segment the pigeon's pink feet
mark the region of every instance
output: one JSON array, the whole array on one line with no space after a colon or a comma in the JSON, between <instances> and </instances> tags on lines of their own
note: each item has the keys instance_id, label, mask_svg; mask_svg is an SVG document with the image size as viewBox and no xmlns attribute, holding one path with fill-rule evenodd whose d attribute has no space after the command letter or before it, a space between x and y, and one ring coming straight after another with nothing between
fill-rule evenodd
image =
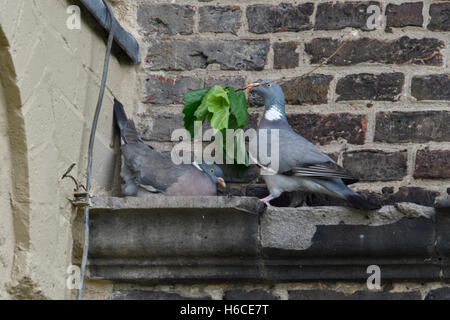
<instances>
[{"instance_id":1,"label":"pigeon's pink feet","mask_svg":"<svg viewBox=\"0 0 450 320\"><path fill-rule=\"evenodd\" d=\"M268 196L262 199L258 199L262 202L268 207L271 207L270 201L274 199L276 197L273 197L273 196L269 194Z\"/></svg>"}]
</instances>

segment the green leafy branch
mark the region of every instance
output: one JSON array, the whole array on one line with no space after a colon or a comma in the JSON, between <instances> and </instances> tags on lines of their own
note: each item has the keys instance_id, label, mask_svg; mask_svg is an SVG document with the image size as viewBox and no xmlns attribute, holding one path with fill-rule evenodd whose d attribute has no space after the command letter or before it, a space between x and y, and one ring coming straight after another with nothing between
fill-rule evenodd
<instances>
[{"instance_id":1,"label":"green leafy branch","mask_svg":"<svg viewBox=\"0 0 450 320\"><path fill-rule=\"evenodd\" d=\"M243 128L248 125L248 104L245 95L243 91L238 91L231 87L223 88L217 85L211 88L192 90L186 93L183 98L184 106L183 112L184 114L184 126L190 133L192 138L194 135L194 122L208 120L215 132L221 131L223 139L223 143L224 155L227 155L226 144L226 129L238 129ZM249 166L248 156L246 153L245 164L237 164L237 150L240 144L246 143L242 139L238 139L238 137L234 137L235 141L234 160L233 166L241 176Z\"/></svg>"}]
</instances>

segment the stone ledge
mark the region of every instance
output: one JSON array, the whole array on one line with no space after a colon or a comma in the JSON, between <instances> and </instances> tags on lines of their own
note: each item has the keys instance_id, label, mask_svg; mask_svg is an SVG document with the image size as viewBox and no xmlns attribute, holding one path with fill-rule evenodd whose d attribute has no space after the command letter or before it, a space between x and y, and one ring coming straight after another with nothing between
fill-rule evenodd
<instances>
[{"instance_id":1,"label":"stone ledge","mask_svg":"<svg viewBox=\"0 0 450 320\"><path fill-rule=\"evenodd\" d=\"M264 210L264 206L257 198L251 197L226 197L228 196L216 197L207 196L199 197L188 197L174 196L170 197L160 196L153 196L144 198L130 197L121 198L117 197L93 197L91 203L91 208L95 211L139 212L143 211L147 213L152 212L156 209L178 209L182 210L187 209L192 209L196 211L208 211L206 212L227 210L258 214Z\"/></svg>"},{"instance_id":2,"label":"stone ledge","mask_svg":"<svg viewBox=\"0 0 450 320\"><path fill-rule=\"evenodd\" d=\"M121 282L154 283L168 283L266 281L302 281L325 280L364 281L369 277L366 272L368 265L379 265L384 280L448 280L450 276L449 262L450 244L450 215L432 208L409 203L399 203L370 213L344 207L269 208L264 211L258 199L247 197L172 197L156 196L147 198L127 198L101 197L92 199L89 265L89 276L94 279L103 279Z\"/></svg>"},{"instance_id":3,"label":"stone ledge","mask_svg":"<svg viewBox=\"0 0 450 320\"><path fill-rule=\"evenodd\" d=\"M436 197L435 202L434 204L435 208L444 209L450 210L450 195L444 195L446 196L442 196Z\"/></svg>"}]
</instances>

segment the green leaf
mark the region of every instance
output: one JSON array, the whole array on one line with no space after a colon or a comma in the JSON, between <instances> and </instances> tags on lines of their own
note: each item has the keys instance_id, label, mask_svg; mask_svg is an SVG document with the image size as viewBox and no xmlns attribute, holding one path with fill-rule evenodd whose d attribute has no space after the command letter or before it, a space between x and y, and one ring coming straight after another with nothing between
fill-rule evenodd
<instances>
[{"instance_id":1,"label":"green leaf","mask_svg":"<svg viewBox=\"0 0 450 320\"><path fill-rule=\"evenodd\" d=\"M213 115L210 121L211 125L214 130L215 133L216 131L228 128L229 112L229 107L213 107L214 111L212 111Z\"/></svg>"},{"instance_id":2,"label":"green leaf","mask_svg":"<svg viewBox=\"0 0 450 320\"><path fill-rule=\"evenodd\" d=\"M228 127L228 129L234 129L234 130L239 128L238 123L237 125L237 120L234 114L231 113L229 116Z\"/></svg>"},{"instance_id":3,"label":"green leaf","mask_svg":"<svg viewBox=\"0 0 450 320\"><path fill-rule=\"evenodd\" d=\"M232 87L227 87L226 90L227 90L231 109L236 118L238 127L245 127L248 123L248 106L244 92L240 91L236 92Z\"/></svg>"},{"instance_id":4,"label":"green leaf","mask_svg":"<svg viewBox=\"0 0 450 320\"><path fill-rule=\"evenodd\" d=\"M229 102L228 95L222 87L216 85L207 92L202 101L200 105L197 109L194 114L198 121L199 120L204 121L208 112L209 111L214 113L219 110L223 108L229 108Z\"/></svg>"},{"instance_id":5,"label":"green leaf","mask_svg":"<svg viewBox=\"0 0 450 320\"><path fill-rule=\"evenodd\" d=\"M239 111L235 111L239 114L238 116L241 120L240 124L243 128L244 127L248 125L248 120L249 116L248 109L249 106L244 92L242 91L237 92L238 100Z\"/></svg>"},{"instance_id":6,"label":"green leaf","mask_svg":"<svg viewBox=\"0 0 450 320\"><path fill-rule=\"evenodd\" d=\"M193 137L194 121L199 120L203 122L207 119L215 131L221 130L223 134L223 139L224 157L226 157L226 129L237 129L245 127L248 123L248 104L244 92L240 91L236 92L232 87L223 88L219 86L215 86L210 89L206 89L192 90L186 93L183 98L184 104L184 122L185 128L191 132ZM237 143L244 143L235 137L234 163L233 167L240 178L250 165L247 151L245 154L245 164L237 164Z\"/></svg>"},{"instance_id":7,"label":"green leaf","mask_svg":"<svg viewBox=\"0 0 450 320\"><path fill-rule=\"evenodd\" d=\"M194 132L194 124L195 118L194 113L200 104L200 102L196 103L186 104L183 110L184 116L184 125L186 129L190 132L192 138L193 136Z\"/></svg>"},{"instance_id":8,"label":"green leaf","mask_svg":"<svg viewBox=\"0 0 450 320\"><path fill-rule=\"evenodd\" d=\"M185 104L185 105L193 103L201 103L201 102L203 98L207 93L210 89L211 88L206 88L204 89L191 90L189 91L183 96L183 99L182 99Z\"/></svg>"},{"instance_id":9,"label":"green leaf","mask_svg":"<svg viewBox=\"0 0 450 320\"><path fill-rule=\"evenodd\" d=\"M213 113L208 113L207 116L208 121L211 123L211 118L212 120Z\"/></svg>"},{"instance_id":10,"label":"green leaf","mask_svg":"<svg viewBox=\"0 0 450 320\"><path fill-rule=\"evenodd\" d=\"M184 124L185 128L189 131L192 138L194 134L194 121L196 120L194 114L197 109L201 103L203 98L209 90L209 88L204 89L192 90L186 93L183 97L184 106L183 110L184 116Z\"/></svg>"}]
</instances>

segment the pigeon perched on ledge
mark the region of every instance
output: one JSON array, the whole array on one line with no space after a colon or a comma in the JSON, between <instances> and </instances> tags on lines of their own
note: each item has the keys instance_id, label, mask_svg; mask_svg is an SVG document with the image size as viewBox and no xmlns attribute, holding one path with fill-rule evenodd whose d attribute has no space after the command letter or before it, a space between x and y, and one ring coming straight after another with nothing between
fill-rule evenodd
<instances>
[{"instance_id":1,"label":"pigeon perched on ledge","mask_svg":"<svg viewBox=\"0 0 450 320\"><path fill-rule=\"evenodd\" d=\"M159 152L143 142L139 137L133 121L128 119L122 105L119 101L114 100L114 112L117 124L119 128L122 142L121 148L122 156L121 176L124 181L121 187L123 196L132 196L143 197L150 196L155 193L162 193L169 196L212 196L217 194L217 183L225 188L225 182L223 178L223 173L220 167L214 164L197 163L176 165L169 156Z\"/></svg>"},{"instance_id":2,"label":"pigeon perched on ledge","mask_svg":"<svg viewBox=\"0 0 450 320\"><path fill-rule=\"evenodd\" d=\"M260 200L270 207L270 201L278 197L284 192L300 191L324 194L346 200L350 206L362 209L371 210L378 209L380 205L370 203L346 186L359 180L352 177L330 157L322 152L310 142L295 132L288 123L285 112L285 101L282 89L277 83L270 81L261 81L263 82L250 84L249 89L262 95L265 101L265 109L263 117L259 125L257 139L257 154L249 154L250 158L268 173L262 176L269 190L270 195ZM274 148L272 152L278 152L278 165L271 163L263 164L258 155L263 143L260 134L263 129L267 131L267 151L271 151L271 134L273 129L278 129L278 148Z\"/></svg>"}]
</instances>

